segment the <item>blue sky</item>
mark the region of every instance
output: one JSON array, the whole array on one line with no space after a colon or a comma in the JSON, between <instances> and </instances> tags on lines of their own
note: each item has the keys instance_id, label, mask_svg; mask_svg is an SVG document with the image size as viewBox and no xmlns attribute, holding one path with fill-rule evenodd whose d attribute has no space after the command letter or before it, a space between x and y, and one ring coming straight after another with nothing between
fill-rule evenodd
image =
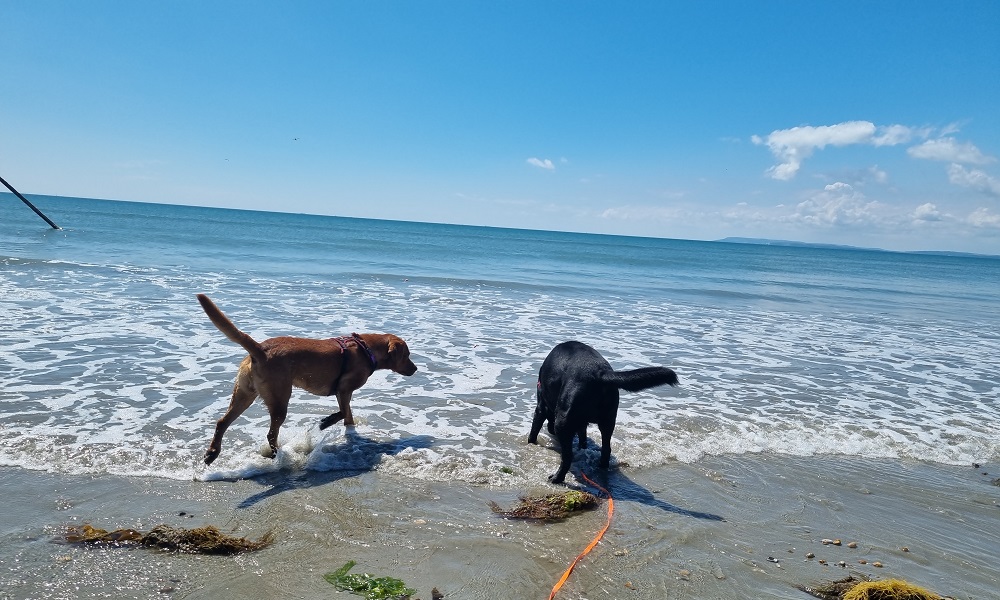
<instances>
[{"instance_id":1,"label":"blue sky","mask_svg":"<svg viewBox=\"0 0 1000 600\"><path fill-rule=\"evenodd\" d=\"M24 193L60 195L363 217L694 239L762 237L912 250L928 249L1000 253L1000 1L543 2L499 1L148 2L0 0L0 174Z\"/></svg>"}]
</instances>

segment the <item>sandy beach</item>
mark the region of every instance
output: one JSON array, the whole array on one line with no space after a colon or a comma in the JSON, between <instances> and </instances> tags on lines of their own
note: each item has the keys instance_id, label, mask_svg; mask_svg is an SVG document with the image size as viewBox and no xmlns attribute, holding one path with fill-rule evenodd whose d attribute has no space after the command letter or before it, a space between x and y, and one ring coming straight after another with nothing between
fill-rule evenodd
<instances>
[{"instance_id":1,"label":"sandy beach","mask_svg":"<svg viewBox=\"0 0 1000 600\"><path fill-rule=\"evenodd\" d=\"M505 488L407 480L377 472L287 472L252 480L209 482L103 476L69 476L5 467L0 473L7 504L0 521L0 598L285 598L356 597L337 590L322 577L353 559L356 571L399 578L418 591L413 597L428 600L434 587L448 599L545 598L566 567L598 531L606 518L606 506L552 525L506 520L490 513L489 501L511 506L521 494L548 494L561 488L547 485ZM627 467L600 477L615 498L614 520L602 542L580 563L557 598L809 598L794 586L834 581L851 573L880 578L897 577L957 598L997 598L1000 580L995 558L1000 552L1000 471L996 465L958 467L853 458L796 458L749 455L707 458L695 464L680 463L634 472ZM190 555L137 548L80 547L59 541L64 526L86 523L103 528L148 529L161 523L182 527L209 525L253 539L273 530L276 542L262 551L227 557ZM841 539L841 545L824 544L823 539Z\"/></svg>"}]
</instances>

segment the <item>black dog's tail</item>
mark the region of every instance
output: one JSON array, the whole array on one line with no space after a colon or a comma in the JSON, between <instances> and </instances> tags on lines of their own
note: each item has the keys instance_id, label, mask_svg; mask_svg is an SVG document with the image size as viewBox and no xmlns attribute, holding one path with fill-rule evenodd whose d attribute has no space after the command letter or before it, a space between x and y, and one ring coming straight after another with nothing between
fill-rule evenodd
<instances>
[{"instance_id":1,"label":"black dog's tail","mask_svg":"<svg viewBox=\"0 0 1000 600\"><path fill-rule=\"evenodd\" d=\"M602 381L616 386L620 389L633 392L667 384L675 387L678 383L678 377L674 371L665 367L645 367L632 370L616 371L608 371L602 374Z\"/></svg>"}]
</instances>

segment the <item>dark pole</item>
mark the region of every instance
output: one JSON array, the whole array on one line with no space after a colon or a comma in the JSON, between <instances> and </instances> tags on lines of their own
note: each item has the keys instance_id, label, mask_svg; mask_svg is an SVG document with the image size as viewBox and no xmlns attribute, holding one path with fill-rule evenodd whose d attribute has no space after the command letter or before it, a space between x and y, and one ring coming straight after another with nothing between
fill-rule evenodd
<instances>
[{"instance_id":1,"label":"dark pole","mask_svg":"<svg viewBox=\"0 0 1000 600\"><path fill-rule=\"evenodd\" d=\"M7 182L7 181L0 177L0 182L5 186L30 208L40 217L48 223L55 230L62 229L47 217L28 200Z\"/></svg>"}]
</instances>

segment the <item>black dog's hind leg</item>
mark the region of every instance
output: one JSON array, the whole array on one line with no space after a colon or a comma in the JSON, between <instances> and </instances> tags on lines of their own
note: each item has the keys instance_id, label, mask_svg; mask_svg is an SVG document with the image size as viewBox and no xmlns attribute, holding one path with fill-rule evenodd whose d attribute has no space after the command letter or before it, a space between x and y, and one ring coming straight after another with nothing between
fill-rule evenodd
<instances>
[{"instance_id":1,"label":"black dog's hind leg","mask_svg":"<svg viewBox=\"0 0 1000 600\"><path fill-rule=\"evenodd\" d=\"M561 456L561 460L559 468L557 472L549 477L549 481L554 484L563 483L566 475L570 469L573 459L573 438L577 432L564 420L560 419L560 422L556 423L555 428L557 441L560 445Z\"/></svg>"},{"instance_id":2,"label":"black dog's hind leg","mask_svg":"<svg viewBox=\"0 0 1000 600\"><path fill-rule=\"evenodd\" d=\"M545 420L550 417L545 409L546 405L541 387L540 381L536 388L536 406L528 439L528 443L537 444L537 437ZM549 432L552 433L552 422L550 418L549 423Z\"/></svg>"},{"instance_id":3,"label":"black dog's hind leg","mask_svg":"<svg viewBox=\"0 0 1000 600\"><path fill-rule=\"evenodd\" d=\"M547 417L543 410L539 407L535 411L528 439L528 442L532 444L537 444L537 437L543 424Z\"/></svg>"},{"instance_id":4,"label":"black dog's hind leg","mask_svg":"<svg viewBox=\"0 0 1000 600\"><path fill-rule=\"evenodd\" d=\"M611 445L611 438L615 428L615 422L613 419L608 422L598 424L602 439L601 454L599 467L603 469L608 469L610 465Z\"/></svg>"},{"instance_id":5,"label":"black dog's hind leg","mask_svg":"<svg viewBox=\"0 0 1000 600\"><path fill-rule=\"evenodd\" d=\"M586 435L587 425L585 422L580 428L578 432L578 449L586 449L587 445L587 439Z\"/></svg>"}]
</instances>

